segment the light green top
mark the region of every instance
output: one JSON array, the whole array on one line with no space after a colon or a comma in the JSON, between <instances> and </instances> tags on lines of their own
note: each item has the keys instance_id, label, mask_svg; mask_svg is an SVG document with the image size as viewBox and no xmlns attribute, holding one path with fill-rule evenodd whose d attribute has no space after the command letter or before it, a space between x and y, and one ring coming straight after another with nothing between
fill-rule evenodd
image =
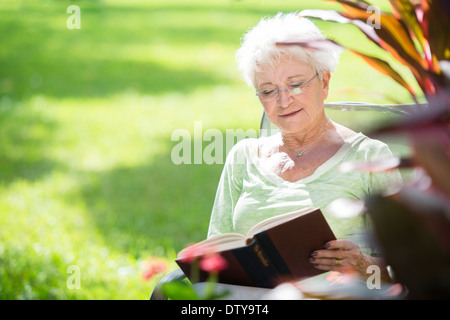
<instances>
[{"instance_id":1,"label":"light green top","mask_svg":"<svg viewBox=\"0 0 450 320\"><path fill-rule=\"evenodd\" d=\"M388 146L380 141L368 138L360 132L345 142L336 154L319 167L312 175L294 182L286 181L264 165L258 155L258 145L264 142L259 139L270 139L270 136L257 139L251 138L240 141L230 150L220 179L212 212L208 234L208 238L219 234L234 232L245 234L254 225L267 218L307 207L320 207L324 215L338 239L347 239L357 242L367 254L371 252L361 239L360 235L365 233L366 228L363 217L343 218L337 218L328 212L327 207L333 200L342 198L351 199L363 199L373 192L384 190L390 186L401 183L401 177L398 171L392 171L388 173L363 173L359 172L341 173L338 168L340 164L349 161L367 161L393 156Z\"/></svg>"}]
</instances>

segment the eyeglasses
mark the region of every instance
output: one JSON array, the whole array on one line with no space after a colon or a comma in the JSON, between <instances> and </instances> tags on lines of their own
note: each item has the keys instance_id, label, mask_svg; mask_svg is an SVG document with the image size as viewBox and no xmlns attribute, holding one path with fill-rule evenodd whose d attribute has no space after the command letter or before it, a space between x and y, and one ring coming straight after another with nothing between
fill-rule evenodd
<instances>
[{"instance_id":1,"label":"eyeglasses","mask_svg":"<svg viewBox=\"0 0 450 320\"><path fill-rule=\"evenodd\" d=\"M272 101L279 98L280 91L286 91L288 95L295 96L303 93L305 88L318 76L317 72L311 79L305 82L293 82L288 84L287 88L283 89L280 89L276 87L271 87L256 91L256 96L258 96L262 102L267 102Z\"/></svg>"}]
</instances>

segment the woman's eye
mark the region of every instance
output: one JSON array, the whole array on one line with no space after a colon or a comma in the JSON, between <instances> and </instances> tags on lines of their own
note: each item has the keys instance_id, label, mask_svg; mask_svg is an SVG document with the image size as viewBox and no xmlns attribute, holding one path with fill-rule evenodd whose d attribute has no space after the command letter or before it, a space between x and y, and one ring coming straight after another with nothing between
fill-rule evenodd
<instances>
[{"instance_id":1,"label":"woman's eye","mask_svg":"<svg viewBox=\"0 0 450 320\"><path fill-rule=\"evenodd\" d=\"M289 84L289 87L294 88L298 88L302 86L304 84L301 82L297 83L293 83Z\"/></svg>"},{"instance_id":2,"label":"woman's eye","mask_svg":"<svg viewBox=\"0 0 450 320\"><path fill-rule=\"evenodd\" d=\"M272 94L275 90L273 89L265 89L267 90L263 90L261 91L263 95L268 95Z\"/></svg>"}]
</instances>

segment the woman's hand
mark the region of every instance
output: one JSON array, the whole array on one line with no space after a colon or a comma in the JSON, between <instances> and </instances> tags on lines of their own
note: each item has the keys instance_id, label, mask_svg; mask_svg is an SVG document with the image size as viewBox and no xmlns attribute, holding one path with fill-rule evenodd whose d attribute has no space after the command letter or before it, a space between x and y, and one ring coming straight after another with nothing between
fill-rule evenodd
<instances>
[{"instance_id":1,"label":"woman's hand","mask_svg":"<svg viewBox=\"0 0 450 320\"><path fill-rule=\"evenodd\" d=\"M315 251L311 254L310 261L316 268L326 271L333 271L346 272L351 271L356 272L363 277L368 277L367 268L371 265L377 265L380 267L383 280L388 282L389 276L386 268L383 262L376 258L368 256L362 253L360 247L355 243L351 241L341 239L343 240L334 240L329 242L325 245L325 249Z\"/></svg>"}]
</instances>

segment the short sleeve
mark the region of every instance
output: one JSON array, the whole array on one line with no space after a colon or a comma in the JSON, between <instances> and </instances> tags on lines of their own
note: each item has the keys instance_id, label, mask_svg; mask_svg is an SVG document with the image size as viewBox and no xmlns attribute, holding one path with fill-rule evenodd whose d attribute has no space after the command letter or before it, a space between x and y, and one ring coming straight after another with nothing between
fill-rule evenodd
<instances>
[{"instance_id":1,"label":"short sleeve","mask_svg":"<svg viewBox=\"0 0 450 320\"><path fill-rule=\"evenodd\" d=\"M372 194L381 192L385 193L389 193L389 190L397 190L399 186L403 185L403 181L399 170L396 169L382 172L375 172L369 173L368 178L368 197ZM367 148L366 159L364 159L368 162L372 161L390 159L394 157L392 153L387 144L377 140L368 139L367 142L371 145Z\"/></svg>"}]
</instances>

